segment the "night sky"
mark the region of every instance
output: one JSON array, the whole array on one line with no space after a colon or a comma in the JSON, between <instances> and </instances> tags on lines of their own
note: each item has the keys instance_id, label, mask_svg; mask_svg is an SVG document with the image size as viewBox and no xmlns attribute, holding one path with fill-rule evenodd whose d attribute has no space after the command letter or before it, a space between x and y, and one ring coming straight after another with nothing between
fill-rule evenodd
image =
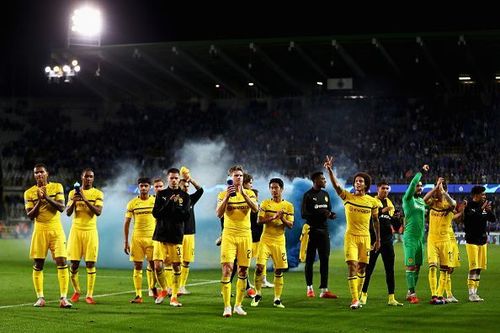
<instances>
[{"instance_id":1,"label":"night sky","mask_svg":"<svg viewBox=\"0 0 500 333\"><path fill-rule=\"evenodd\" d=\"M384 8L377 6L364 7L365 5L340 6L336 3L329 3L334 9L328 8L327 1L317 2L321 5L301 2L297 5L283 4L270 7L269 2L245 1L234 1L227 4L218 1L205 2L201 5L190 2L186 5L172 5L172 1L116 0L112 1L97 1L104 14L104 30L102 36L102 44L140 43L185 40L201 40L301 36L312 36L385 32L458 31L500 29L500 22L494 9L485 7L474 9L468 8L438 9L434 7L424 8L410 8L417 5L406 1L399 7ZM2 10L3 20L8 28L3 30L5 45L0 56L1 63L0 92L3 96L24 96L38 81L43 80L43 67L49 62L51 48L64 48L70 12L82 1L62 0L31 1L16 0L11 11Z\"/></svg>"}]
</instances>

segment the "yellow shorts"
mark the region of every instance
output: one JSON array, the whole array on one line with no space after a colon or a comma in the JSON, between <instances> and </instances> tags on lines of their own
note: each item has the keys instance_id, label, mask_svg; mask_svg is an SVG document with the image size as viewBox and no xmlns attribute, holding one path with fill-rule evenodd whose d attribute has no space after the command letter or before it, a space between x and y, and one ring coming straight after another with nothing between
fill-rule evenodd
<instances>
[{"instance_id":1,"label":"yellow shorts","mask_svg":"<svg viewBox=\"0 0 500 333\"><path fill-rule=\"evenodd\" d=\"M434 241L428 239L427 244L427 259L429 264L438 264L441 266L449 266L450 264L451 255L450 246L451 242L449 240L443 241Z\"/></svg>"},{"instance_id":2,"label":"yellow shorts","mask_svg":"<svg viewBox=\"0 0 500 333\"><path fill-rule=\"evenodd\" d=\"M460 267L461 265L461 258L458 245L456 241L457 240L450 240L450 244L449 267L454 267L452 268Z\"/></svg>"},{"instance_id":3,"label":"yellow shorts","mask_svg":"<svg viewBox=\"0 0 500 333\"><path fill-rule=\"evenodd\" d=\"M194 262L195 254L195 234L187 234L189 235L184 235L183 240L182 247L183 261L188 262Z\"/></svg>"},{"instance_id":4,"label":"yellow shorts","mask_svg":"<svg viewBox=\"0 0 500 333\"><path fill-rule=\"evenodd\" d=\"M147 261L153 261L153 251L154 247L152 238L150 237L132 236L130 248L130 256L129 260L136 262L143 262L145 257Z\"/></svg>"},{"instance_id":5,"label":"yellow shorts","mask_svg":"<svg viewBox=\"0 0 500 333\"><path fill-rule=\"evenodd\" d=\"M356 261L362 263L369 263L370 252L371 248L370 241L370 236L361 236L346 234L344 240L344 245L345 261Z\"/></svg>"},{"instance_id":6,"label":"yellow shorts","mask_svg":"<svg viewBox=\"0 0 500 333\"><path fill-rule=\"evenodd\" d=\"M223 233L221 245L221 256L220 263L233 263L236 258L239 266L245 267L249 267L250 261L252 257L252 241L251 234L249 231L247 234L240 236L228 235Z\"/></svg>"},{"instance_id":7,"label":"yellow shorts","mask_svg":"<svg viewBox=\"0 0 500 333\"><path fill-rule=\"evenodd\" d=\"M155 241L154 240L153 260L163 261L167 264L178 263L182 263L182 244L176 244L166 243Z\"/></svg>"},{"instance_id":8,"label":"yellow shorts","mask_svg":"<svg viewBox=\"0 0 500 333\"><path fill-rule=\"evenodd\" d=\"M252 258L257 258L258 253L260 244L261 242L259 241L257 242L253 242L252 245Z\"/></svg>"},{"instance_id":9,"label":"yellow shorts","mask_svg":"<svg viewBox=\"0 0 500 333\"><path fill-rule=\"evenodd\" d=\"M261 240L259 245L258 254L256 255L257 259L257 264L265 266L269 258L272 258L273 264L275 269L284 269L288 268L287 256L285 243L265 241Z\"/></svg>"},{"instance_id":10,"label":"yellow shorts","mask_svg":"<svg viewBox=\"0 0 500 333\"><path fill-rule=\"evenodd\" d=\"M68 255L68 259L72 261L80 261L83 257L85 262L96 262L98 255L98 249L99 243L98 234L97 230L80 230L73 228L71 228L68 241L68 245L67 249Z\"/></svg>"},{"instance_id":11,"label":"yellow shorts","mask_svg":"<svg viewBox=\"0 0 500 333\"><path fill-rule=\"evenodd\" d=\"M480 269L487 270L487 244L482 245L466 244L466 249L468 258L469 266L469 271L475 269Z\"/></svg>"},{"instance_id":12,"label":"yellow shorts","mask_svg":"<svg viewBox=\"0 0 500 333\"><path fill-rule=\"evenodd\" d=\"M63 230L35 230L32 235L30 250L30 259L45 259L47 255L47 251L50 250L53 259L61 257L65 258L67 257L66 246L66 239L65 234Z\"/></svg>"}]
</instances>

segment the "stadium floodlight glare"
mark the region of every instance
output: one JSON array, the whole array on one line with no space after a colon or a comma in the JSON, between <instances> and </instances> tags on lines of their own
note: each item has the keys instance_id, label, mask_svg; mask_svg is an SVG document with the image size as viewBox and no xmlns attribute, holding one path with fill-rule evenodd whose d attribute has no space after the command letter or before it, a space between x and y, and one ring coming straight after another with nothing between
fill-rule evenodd
<instances>
[{"instance_id":1,"label":"stadium floodlight glare","mask_svg":"<svg viewBox=\"0 0 500 333\"><path fill-rule=\"evenodd\" d=\"M68 40L68 47L72 45L89 46L101 46L101 32L103 25L103 19L101 11L95 7L85 6L78 9L74 10L69 21Z\"/></svg>"},{"instance_id":2,"label":"stadium floodlight glare","mask_svg":"<svg viewBox=\"0 0 500 333\"><path fill-rule=\"evenodd\" d=\"M318 81L315 83L319 86L322 86L323 84L323 82L322 81Z\"/></svg>"},{"instance_id":3,"label":"stadium floodlight glare","mask_svg":"<svg viewBox=\"0 0 500 333\"><path fill-rule=\"evenodd\" d=\"M471 80L471 76L470 76L466 74L461 74L460 76L459 74L458 80L463 81L469 81Z\"/></svg>"},{"instance_id":4,"label":"stadium floodlight glare","mask_svg":"<svg viewBox=\"0 0 500 333\"><path fill-rule=\"evenodd\" d=\"M71 82L73 77L75 77L81 69L76 59L71 62L71 66L66 64L62 65L57 65L52 68L49 65L44 68L45 75L47 76L49 83L54 82L59 83L61 78L67 83Z\"/></svg>"},{"instance_id":5,"label":"stadium floodlight glare","mask_svg":"<svg viewBox=\"0 0 500 333\"><path fill-rule=\"evenodd\" d=\"M254 83L252 82L248 82L248 86L252 87L253 85L254 87Z\"/></svg>"},{"instance_id":6,"label":"stadium floodlight glare","mask_svg":"<svg viewBox=\"0 0 500 333\"><path fill-rule=\"evenodd\" d=\"M83 7L74 11L70 21L72 22L71 29L72 31L88 36L95 36L100 34L102 26L102 19L100 10L90 7Z\"/></svg>"}]
</instances>

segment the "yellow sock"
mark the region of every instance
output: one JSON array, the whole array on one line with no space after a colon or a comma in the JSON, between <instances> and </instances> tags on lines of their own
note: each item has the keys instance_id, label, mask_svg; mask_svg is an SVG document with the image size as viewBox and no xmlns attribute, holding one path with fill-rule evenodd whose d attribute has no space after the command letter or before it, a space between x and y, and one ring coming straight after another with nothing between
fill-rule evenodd
<instances>
[{"instance_id":1,"label":"yellow sock","mask_svg":"<svg viewBox=\"0 0 500 333\"><path fill-rule=\"evenodd\" d=\"M453 295L452 291L452 287L451 274L447 273L446 287L445 289L447 297L451 297Z\"/></svg>"},{"instance_id":2,"label":"yellow sock","mask_svg":"<svg viewBox=\"0 0 500 333\"><path fill-rule=\"evenodd\" d=\"M221 282L221 290L223 298L224 303L224 307L228 307L231 306L230 299L231 301L231 286L230 277L222 277Z\"/></svg>"},{"instance_id":3,"label":"yellow sock","mask_svg":"<svg viewBox=\"0 0 500 333\"><path fill-rule=\"evenodd\" d=\"M181 265L181 275L179 285L181 287L185 287L186 285L189 273L189 266Z\"/></svg>"},{"instance_id":4,"label":"yellow sock","mask_svg":"<svg viewBox=\"0 0 500 333\"><path fill-rule=\"evenodd\" d=\"M149 289L153 289L155 284L155 283L154 279L155 275L150 267L147 267L146 272L147 280Z\"/></svg>"},{"instance_id":5,"label":"yellow sock","mask_svg":"<svg viewBox=\"0 0 500 333\"><path fill-rule=\"evenodd\" d=\"M173 270L172 265L167 265L165 269L165 276L167 287L168 288L173 288Z\"/></svg>"},{"instance_id":6,"label":"yellow sock","mask_svg":"<svg viewBox=\"0 0 500 333\"><path fill-rule=\"evenodd\" d=\"M437 295L438 297L442 297L447 283L448 272L446 271L440 271L439 282L437 291Z\"/></svg>"},{"instance_id":7,"label":"yellow sock","mask_svg":"<svg viewBox=\"0 0 500 333\"><path fill-rule=\"evenodd\" d=\"M142 297L142 284L143 274L142 270L138 270L134 269L133 272L133 282L136 294L136 296Z\"/></svg>"},{"instance_id":8,"label":"yellow sock","mask_svg":"<svg viewBox=\"0 0 500 333\"><path fill-rule=\"evenodd\" d=\"M43 270L37 270L34 266L32 276L34 288L38 298L43 297L44 297L43 287L44 281L44 277Z\"/></svg>"},{"instance_id":9,"label":"yellow sock","mask_svg":"<svg viewBox=\"0 0 500 333\"><path fill-rule=\"evenodd\" d=\"M96 267L94 266L95 267L85 269L87 270L87 297L93 297L94 288L96 279Z\"/></svg>"},{"instance_id":10,"label":"yellow sock","mask_svg":"<svg viewBox=\"0 0 500 333\"><path fill-rule=\"evenodd\" d=\"M261 295L261 293L263 282L263 275L257 275L257 270L255 270L254 277L254 281L255 289L257 294Z\"/></svg>"},{"instance_id":11,"label":"yellow sock","mask_svg":"<svg viewBox=\"0 0 500 333\"><path fill-rule=\"evenodd\" d=\"M238 275L238 278L236 287L236 291L235 306L241 306L242 301L244 297L246 290L246 278L248 277L242 277Z\"/></svg>"},{"instance_id":12,"label":"yellow sock","mask_svg":"<svg viewBox=\"0 0 500 333\"><path fill-rule=\"evenodd\" d=\"M352 300L357 301L359 296L358 287L358 276L356 275L357 276L348 277L348 281L349 289L351 294Z\"/></svg>"},{"instance_id":13,"label":"yellow sock","mask_svg":"<svg viewBox=\"0 0 500 333\"><path fill-rule=\"evenodd\" d=\"M178 294L180 280L181 274L180 270L179 272L174 272L173 275L173 282L171 287L172 289L172 297L175 298L177 297L177 292Z\"/></svg>"},{"instance_id":14,"label":"yellow sock","mask_svg":"<svg viewBox=\"0 0 500 333\"><path fill-rule=\"evenodd\" d=\"M437 267L435 266L431 266L430 268L429 266L429 272L428 274L429 284L432 297L437 295Z\"/></svg>"},{"instance_id":15,"label":"yellow sock","mask_svg":"<svg viewBox=\"0 0 500 333\"><path fill-rule=\"evenodd\" d=\"M69 281L68 267L69 266L66 265L62 266L57 266L57 272L59 284L60 293L60 297L67 297Z\"/></svg>"},{"instance_id":16,"label":"yellow sock","mask_svg":"<svg viewBox=\"0 0 500 333\"><path fill-rule=\"evenodd\" d=\"M78 269L74 271L72 270L70 270L70 278L72 286L73 286L74 292L81 293L80 283L79 282L79 278Z\"/></svg>"},{"instance_id":17,"label":"yellow sock","mask_svg":"<svg viewBox=\"0 0 500 333\"><path fill-rule=\"evenodd\" d=\"M358 294L360 298L362 291L362 289L365 279L365 274L359 275L358 273Z\"/></svg>"},{"instance_id":18,"label":"yellow sock","mask_svg":"<svg viewBox=\"0 0 500 333\"><path fill-rule=\"evenodd\" d=\"M275 274L274 279L274 286L275 284L274 291L274 295L275 299L281 299L281 295L283 290L284 282L284 277L282 272L280 275Z\"/></svg>"},{"instance_id":19,"label":"yellow sock","mask_svg":"<svg viewBox=\"0 0 500 333\"><path fill-rule=\"evenodd\" d=\"M162 290L167 291L168 287L166 279L165 269L164 271L163 267L160 271L156 271L156 278L158 282L162 289Z\"/></svg>"}]
</instances>

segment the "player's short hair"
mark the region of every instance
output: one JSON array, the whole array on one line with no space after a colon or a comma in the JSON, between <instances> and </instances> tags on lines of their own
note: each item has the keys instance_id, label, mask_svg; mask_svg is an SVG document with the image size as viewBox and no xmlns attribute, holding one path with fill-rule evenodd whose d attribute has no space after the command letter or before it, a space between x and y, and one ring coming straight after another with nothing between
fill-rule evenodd
<instances>
[{"instance_id":1,"label":"player's short hair","mask_svg":"<svg viewBox=\"0 0 500 333\"><path fill-rule=\"evenodd\" d=\"M180 174L180 173L179 169L175 168L172 168L168 169L166 173L167 175L171 173L175 173Z\"/></svg>"},{"instance_id":2,"label":"player's short hair","mask_svg":"<svg viewBox=\"0 0 500 333\"><path fill-rule=\"evenodd\" d=\"M370 190L371 182L371 177L367 173L361 172L357 172L353 177L353 187L355 182L355 181L357 177L361 177L364 179L365 185L365 192L368 192L369 188Z\"/></svg>"},{"instance_id":3,"label":"player's short hair","mask_svg":"<svg viewBox=\"0 0 500 333\"><path fill-rule=\"evenodd\" d=\"M390 184L386 181L383 180L383 181L378 182L377 184L377 188L382 186L385 185L389 186Z\"/></svg>"},{"instance_id":4,"label":"player's short hair","mask_svg":"<svg viewBox=\"0 0 500 333\"><path fill-rule=\"evenodd\" d=\"M481 194L486 191L486 188L484 186L476 185L477 186L473 186L470 193L472 195L476 195Z\"/></svg>"},{"instance_id":5,"label":"player's short hair","mask_svg":"<svg viewBox=\"0 0 500 333\"><path fill-rule=\"evenodd\" d=\"M244 172L243 179L243 184L249 183L249 182L253 180L253 176L251 174L245 173Z\"/></svg>"},{"instance_id":6,"label":"player's short hair","mask_svg":"<svg viewBox=\"0 0 500 333\"><path fill-rule=\"evenodd\" d=\"M138 177L137 184L146 183L150 185L151 185L151 179L148 177L140 177L139 179Z\"/></svg>"},{"instance_id":7,"label":"player's short hair","mask_svg":"<svg viewBox=\"0 0 500 333\"><path fill-rule=\"evenodd\" d=\"M310 176L310 179L314 182L317 178L323 175L323 172L319 171L315 171L317 172L313 172Z\"/></svg>"},{"instance_id":8,"label":"player's short hair","mask_svg":"<svg viewBox=\"0 0 500 333\"><path fill-rule=\"evenodd\" d=\"M163 179L161 178L155 178L153 181L153 183L161 182L164 183Z\"/></svg>"},{"instance_id":9,"label":"player's short hair","mask_svg":"<svg viewBox=\"0 0 500 333\"><path fill-rule=\"evenodd\" d=\"M84 168L81 173L81 175L83 175L87 172L89 171L90 172L94 173L93 169L89 167L85 168Z\"/></svg>"},{"instance_id":10,"label":"player's short hair","mask_svg":"<svg viewBox=\"0 0 500 333\"><path fill-rule=\"evenodd\" d=\"M284 183L282 179L278 178L271 178L269 182L269 186L273 183L275 183L279 185L282 190L284 187Z\"/></svg>"},{"instance_id":11,"label":"player's short hair","mask_svg":"<svg viewBox=\"0 0 500 333\"><path fill-rule=\"evenodd\" d=\"M47 171L48 173L48 170L45 164L41 163L37 163L36 165L35 163L34 169L39 168L44 168L46 172Z\"/></svg>"},{"instance_id":12,"label":"player's short hair","mask_svg":"<svg viewBox=\"0 0 500 333\"><path fill-rule=\"evenodd\" d=\"M235 165L230 168L229 167L228 174L230 176L236 171L240 171L244 173L245 173L243 167L240 165Z\"/></svg>"}]
</instances>

